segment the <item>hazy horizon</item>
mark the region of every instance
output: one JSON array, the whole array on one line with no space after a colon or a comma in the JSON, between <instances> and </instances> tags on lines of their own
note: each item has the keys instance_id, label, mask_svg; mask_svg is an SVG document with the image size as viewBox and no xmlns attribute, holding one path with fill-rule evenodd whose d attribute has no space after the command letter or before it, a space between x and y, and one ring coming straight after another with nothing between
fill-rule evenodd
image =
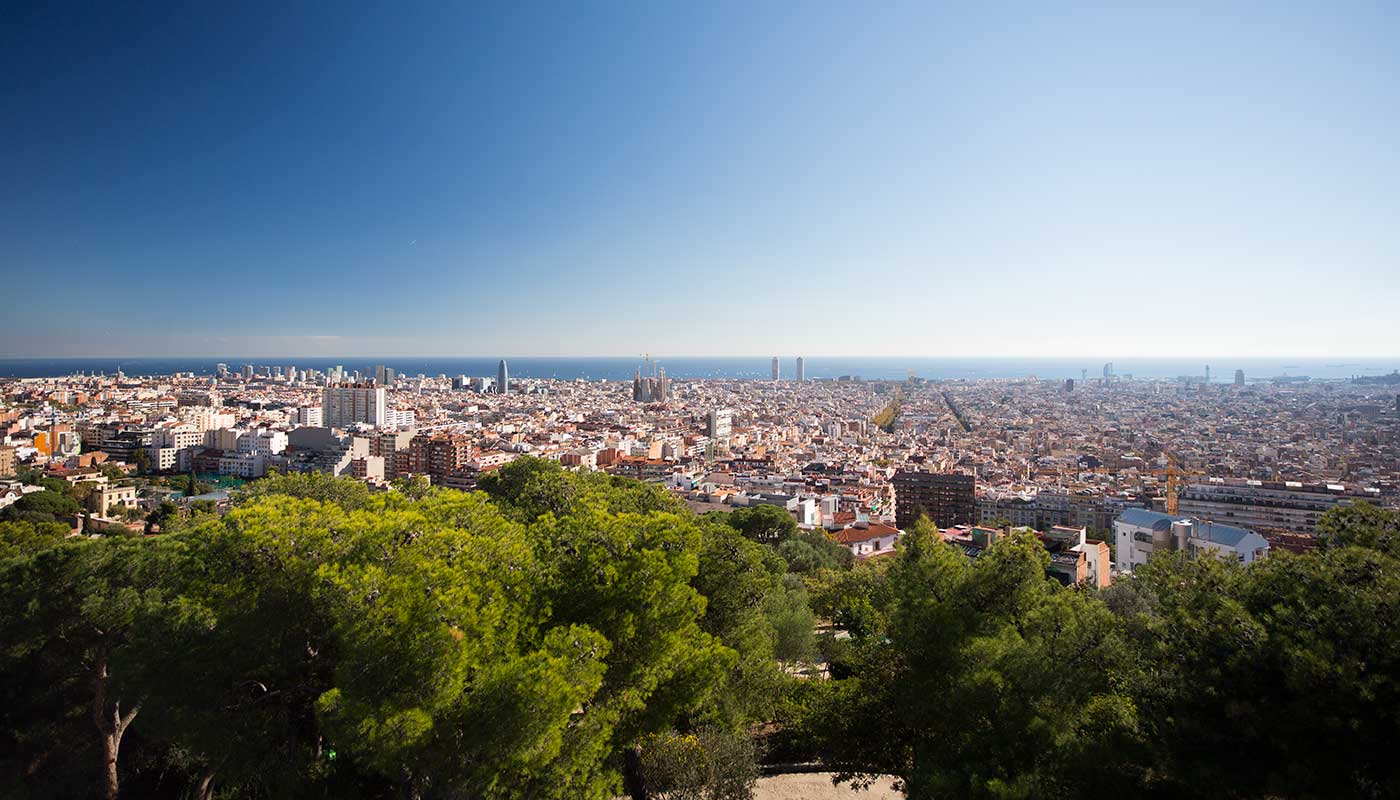
<instances>
[{"instance_id":1,"label":"hazy horizon","mask_svg":"<svg viewBox=\"0 0 1400 800\"><path fill-rule=\"evenodd\" d=\"M4 361L45 360L189 360L231 358L254 359L294 359L299 358L321 360L340 358L352 359L377 358L477 359L481 358L564 359L582 360L593 359L705 359L796 358L884 359L1011 360L1063 360L1083 359L1103 361L1122 359L1161 361L1178 361L1194 359L1245 360L1290 359L1316 360L1359 359L1367 362L1400 358L1400 352L1379 355L1279 353L1248 354L1234 353L1203 354L1197 353L1154 355L1127 353L1074 353L1047 355L1034 355L1019 353L977 355L921 353L737 353L727 352L705 353L602 353L584 354L550 353L485 353L457 352L429 353L371 353L315 353L269 354L194 353L187 355L159 354L120 354L112 355L90 354L56 356L36 355L0 356Z\"/></svg>"},{"instance_id":2,"label":"hazy horizon","mask_svg":"<svg viewBox=\"0 0 1400 800\"><path fill-rule=\"evenodd\" d=\"M1215 384L1233 383L1235 369L1243 370L1247 381L1267 380L1282 375L1332 381L1400 372L1400 356L1384 359L1354 357L1337 359L1290 357L1251 358L1235 356L1223 357L1144 358L1129 356L1093 356L1034 358L803 355L806 378L816 380L856 376L875 381L902 380L910 374L933 380L1042 378L1053 379L1100 377L1106 361L1113 363L1115 375L1149 379L1169 379L1204 375L1208 365ZM494 376L499 360L505 357L515 378L629 381L638 370L648 370L641 354L627 356L386 356L358 355L314 356L207 356L197 357L0 359L0 377L55 377L77 373L112 373L120 369L131 375L168 375L179 371L210 376L220 361L236 372L249 362L261 368L289 366L326 371L338 366L367 373L380 363L404 374ZM673 378L766 381L771 379L771 356L692 356L652 354L653 363ZM781 355L780 378L790 381L795 375L795 355Z\"/></svg>"}]
</instances>

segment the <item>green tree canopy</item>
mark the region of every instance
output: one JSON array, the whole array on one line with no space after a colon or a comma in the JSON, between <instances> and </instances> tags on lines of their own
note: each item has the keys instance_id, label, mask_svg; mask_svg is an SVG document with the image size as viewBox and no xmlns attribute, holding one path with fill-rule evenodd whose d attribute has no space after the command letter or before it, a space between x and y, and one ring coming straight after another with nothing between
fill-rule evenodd
<instances>
[{"instance_id":1,"label":"green tree canopy","mask_svg":"<svg viewBox=\"0 0 1400 800\"><path fill-rule=\"evenodd\" d=\"M60 517L77 515L81 509L78 502L66 489L62 491L51 489L24 494L13 503L0 512L0 519L17 520L27 520L33 522L53 522Z\"/></svg>"},{"instance_id":2,"label":"green tree canopy","mask_svg":"<svg viewBox=\"0 0 1400 800\"><path fill-rule=\"evenodd\" d=\"M850 568L854 562L854 557L850 549L832 540L823 531L800 531L778 544L777 553L786 561L789 571L804 574L811 574L823 570L838 570Z\"/></svg>"},{"instance_id":3,"label":"green tree canopy","mask_svg":"<svg viewBox=\"0 0 1400 800\"><path fill-rule=\"evenodd\" d=\"M26 520L15 521L0 521L0 561L21 556L32 555L57 544L67 537L70 531L69 527L63 523L33 522Z\"/></svg>"},{"instance_id":4,"label":"green tree canopy","mask_svg":"<svg viewBox=\"0 0 1400 800\"><path fill-rule=\"evenodd\" d=\"M747 539L764 544L778 544L789 539L798 532L796 521L785 509L770 505L758 505L736 510L729 514L727 520L730 525L741 532Z\"/></svg>"},{"instance_id":5,"label":"green tree canopy","mask_svg":"<svg viewBox=\"0 0 1400 800\"><path fill-rule=\"evenodd\" d=\"M843 681L820 708L827 757L853 775L889 772L901 777L910 797L1080 797L1135 785L1110 757L1119 741L1130 738L1137 725L1133 704L1117 676L1130 673L1131 660L1111 612L1084 593L1067 590L1045 577L1046 550L1033 536L1017 535L1000 540L972 563L925 524L914 528L888 575L893 596L887 638L866 640L855 675Z\"/></svg>"}]
</instances>

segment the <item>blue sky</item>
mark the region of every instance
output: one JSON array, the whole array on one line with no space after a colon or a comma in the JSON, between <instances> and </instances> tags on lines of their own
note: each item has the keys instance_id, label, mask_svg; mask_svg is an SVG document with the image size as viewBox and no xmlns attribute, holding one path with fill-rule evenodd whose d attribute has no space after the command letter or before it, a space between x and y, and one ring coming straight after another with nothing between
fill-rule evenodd
<instances>
[{"instance_id":1,"label":"blue sky","mask_svg":"<svg viewBox=\"0 0 1400 800\"><path fill-rule=\"evenodd\" d=\"M837 355L1394 355L1400 352L1400 6L1393 3L630 3L597 4L158 4L11 7L0 34L0 264L6 320L0 355L535 355L819 353Z\"/></svg>"}]
</instances>

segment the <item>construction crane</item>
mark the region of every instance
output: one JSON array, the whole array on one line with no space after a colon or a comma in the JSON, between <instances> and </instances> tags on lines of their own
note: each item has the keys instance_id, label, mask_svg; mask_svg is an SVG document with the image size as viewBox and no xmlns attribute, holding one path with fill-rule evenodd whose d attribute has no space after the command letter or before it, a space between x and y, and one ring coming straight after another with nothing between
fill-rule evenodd
<instances>
[{"instance_id":1,"label":"construction crane","mask_svg":"<svg viewBox=\"0 0 1400 800\"><path fill-rule=\"evenodd\" d=\"M1179 511L1178 487L1180 475L1180 471L1175 456L1169 454L1168 459L1165 508L1167 514L1173 516L1177 515Z\"/></svg>"},{"instance_id":2,"label":"construction crane","mask_svg":"<svg viewBox=\"0 0 1400 800\"><path fill-rule=\"evenodd\" d=\"M1201 478L1206 476L1202 473L1182 469L1175 455L1167 453L1168 464L1165 469L1151 470L1152 475L1165 475L1166 482L1165 513L1175 516L1179 513L1179 492L1182 479L1192 477Z\"/></svg>"}]
</instances>

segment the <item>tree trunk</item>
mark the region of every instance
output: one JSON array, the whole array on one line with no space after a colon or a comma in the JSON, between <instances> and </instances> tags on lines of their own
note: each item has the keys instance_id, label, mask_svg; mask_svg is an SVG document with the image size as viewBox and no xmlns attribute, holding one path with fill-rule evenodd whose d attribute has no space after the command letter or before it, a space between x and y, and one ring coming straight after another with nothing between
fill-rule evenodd
<instances>
[{"instance_id":1,"label":"tree trunk","mask_svg":"<svg viewBox=\"0 0 1400 800\"><path fill-rule=\"evenodd\" d=\"M649 800L650 796L645 783L641 768L640 749L636 747L630 747L625 751L624 770L624 782L625 788L632 800Z\"/></svg>"},{"instance_id":2,"label":"tree trunk","mask_svg":"<svg viewBox=\"0 0 1400 800\"><path fill-rule=\"evenodd\" d=\"M195 800L213 800L214 795L213 790L213 784L215 773L213 769L208 769L201 775L200 779L195 788Z\"/></svg>"},{"instance_id":3,"label":"tree trunk","mask_svg":"<svg viewBox=\"0 0 1400 800\"><path fill-rule=\"evenodd\" d=\"M117 800L119 793L118 760L121 739L126 729L139 712L139 703L124 715L121 711L119 700L112 702L109 709L108 690L109 677L107 657L103 655L98 658L94 671L94 699L92 709L92 718L99 732L103 761L101 795L105 800Z\"/></svg>"},{"instance_id":4,"label":"tree trunk","mask_svg":"<svg viewBox=\"0 0 1400 800\"><path fill-rule=\"evenodd\" d=\"M102 750L104 759L101 795L106 800L117 800L119 793L119 785L117 763L119 748L119 740L111 734L103 733L101 737Z\"/></svg>"}]
</instances>

